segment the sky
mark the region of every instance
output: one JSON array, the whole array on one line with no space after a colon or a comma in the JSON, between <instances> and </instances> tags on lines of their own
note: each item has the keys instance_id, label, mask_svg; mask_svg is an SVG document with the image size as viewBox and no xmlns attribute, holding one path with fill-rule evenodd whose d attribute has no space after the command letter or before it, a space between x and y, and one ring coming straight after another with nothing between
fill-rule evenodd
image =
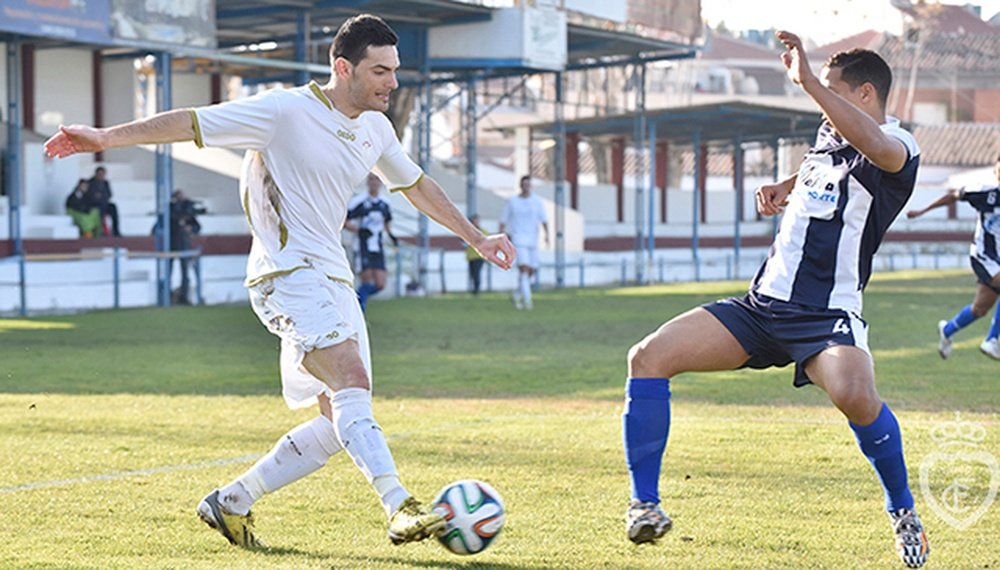
<instances>
[{"instance_id":1,"label":"sky","mask_svg":"<svg viewBox=\"0 0 1000 570\"><path fill-rule=\"evenodd\" d=\"M713 28L722 20L730 30L777 28L792 31L819 44L827 43L868 29L885 30L898 28L900 20L899 11L892 7L889 0L802 0L792 1L770 0L701 0L703 17ZM982 15L987 20L1000 10L1000 0L983 0L973 3L982 6ZM944 3L954 4L965 4L959 0Z\"/></svg>"}]
</instances>

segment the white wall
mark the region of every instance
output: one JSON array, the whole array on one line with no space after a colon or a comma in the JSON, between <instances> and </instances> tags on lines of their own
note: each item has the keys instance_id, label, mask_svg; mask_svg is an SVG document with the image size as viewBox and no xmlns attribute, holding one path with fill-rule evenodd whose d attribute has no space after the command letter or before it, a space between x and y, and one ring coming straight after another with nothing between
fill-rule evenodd
<instances>
[{"instance_id":1,"label":"white wall","mask_svg":"<svg viewBox=\"0 0 1000 570\"><path fill-rule=\"evenodd\" d=\"M109 125L122 123L131 121L135 119L135 93L138 83L132 59L115 59L102 61L102 82L101 88L103 100L102 111L104 124ZM104 153L105 159L110 162L124 162L127 158L122 150L111 150Z\"/></svg>"},{"instance_id":2,"label":"white wall","mask_svg":"<svg viewBox=\"0 0 1000 570\"><path fill-rule=\"evenodd\" d=\"M79 123L89 125L93 123L92 54L88 49L35 49L35 130L45 135L50 135L56 132L60 123L66 124Z\"/></svg>"},{"instance_id":3,"label":"white wall","mask_svg":"<svg viewBox=\"0 0 1000 570\"><path fill-rule=\"evenodd\" d=\"M172 108L181 108L208 105L211 101L211 76L206 74L174 73L172 87Z\"/></svg>"}]
</instances>

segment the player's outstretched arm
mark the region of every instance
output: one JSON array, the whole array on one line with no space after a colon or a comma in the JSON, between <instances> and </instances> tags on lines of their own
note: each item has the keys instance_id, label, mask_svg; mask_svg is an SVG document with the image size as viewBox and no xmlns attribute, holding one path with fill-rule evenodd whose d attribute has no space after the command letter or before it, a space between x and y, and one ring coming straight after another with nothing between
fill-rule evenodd
<instances>
[{"instance_id":1,"label":"player's outstretched arm","mask_svg":"<svg viewBox=\"0 0 1000 570\"><path fill-rule=\"evenodd\" d=\"M403 191L406 198L419 210L450 230L475 249L486 259L503 269L510 269L515 258L515 249L507 237L501 234L485 236L456 208L439 185L431 177L424 175L415 187Z\"/></svg>"},{"instance_id":2,"label":"player's outstretched arm","mask_svg":"<svg viewBox=\"0 0 1000 570\"><path fill-rule=\"evenodd\" d=\"M909 153L900 141L885 134L875 120L869 115L822 84L810 68L805 51L800 38L791 32L779 31L775 35L787 50L780 56L787 70L788 77L814 100L834 127L850 144L881 169L893 173L898 172L905 166Z\"/></svg>"},{"instance_id":3,"label":"player's outstretched arm","mask_svg":"<svg viewBox=\"0 0 1000 570\"><path fill-rule=\"evenodd\" d=\"M961 195L961 190L957 189L949 189L946 193L924 208L916 210L911 210L907 212L907 218L912 219L921 216L931 210L944 206L951 205L958 201Z\"/></svg>"},{"instance_id":4,"label":"player's outstretched arm","mask_svg":"<svg viewBox=\"0 0 1000 570\"><path fill-rule=\"evenodd\" d=\"M61 158L80 153L99 152L107 149L142 144L162 144L194 140L195 133L191 115L192 111L187 108L160 113L150 117L106 128L97 128L81 125L60 126L60 131L45 142L44 151L47 156Z\"/></svg>"}]
</instances>

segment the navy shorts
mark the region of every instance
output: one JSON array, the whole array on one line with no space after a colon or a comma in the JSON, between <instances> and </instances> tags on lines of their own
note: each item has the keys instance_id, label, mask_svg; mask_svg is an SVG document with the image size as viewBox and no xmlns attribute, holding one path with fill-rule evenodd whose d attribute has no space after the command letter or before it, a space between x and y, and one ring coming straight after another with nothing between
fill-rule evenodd
<instances>
[{"instance_id":1,"label":"navy shorts","mask_svg":"<svg viewBox=\"0 0 1000 570\"><path fill-rule=\"evenodd\" d=\"M367 252L363 251L360 256L361 260L361 266L362 270L374 269L381 270L386 270L385 258L383 252Z\"/></svg>"},{"instance_id":2,"label":"navy shorts","mask_svg":"<svg viewBox=\"0 0 1000 570\"><path fill-rule=\"evenodd\" d=\"M742 367L757 368L783 367L793 362L797 363L793 383L797 388L811 383L805 372L805 366L809 359L829 347L840 345L856 346L870 353L867 343L867 325L859 316L844 310L819 308L781 301L752 292L743 298L731 298L707 304L703 306L727 328L751 357Z\"/></svg>"},{"instance_id":3,"label":"navy shorts","mask_svg":"<svg viewBox=\"0 0 1000 570\"><path fill-rule=\"evenodd\" d=\"M993 286L992 281L995 276L1000 272L1000 263L993 259L986 256L979 257L975 256L970 256L970 263L977 277L978 282L988 287L996 293L1000 294L1000 288Z\"/></svg>"}]
</instances>

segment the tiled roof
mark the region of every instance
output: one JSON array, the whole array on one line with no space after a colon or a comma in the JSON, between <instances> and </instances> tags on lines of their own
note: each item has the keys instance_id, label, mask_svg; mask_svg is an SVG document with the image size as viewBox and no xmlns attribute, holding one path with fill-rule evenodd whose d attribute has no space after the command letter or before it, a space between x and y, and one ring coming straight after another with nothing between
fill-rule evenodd
<instances>
[{"instance_id":1,"label":"tiled roof","mask_svg":"<svg viewBox=\"0 0 1000 570\"><path fill-rule=\"evenodd\" d=\"M901 12L925 26L939 32L960 34L965 33L979 34L984 33L997 33L996 29L962 6L936 3L926 3L921 6L916 6L909 8L900 8Z\"/></svg>"},{"instance_id":2,"label":"tiled roof","mask_svg":"<svg viewBox=\"0 0 1000 570\"><path fill-rule=\"evenodd\" d=\"M706 38L705 45L701 56L702 60L761 60L778 65L780 52L758 44L724 36L717 33L710 33Z\"/></svg>"},{"instance_id":3,"label":"tiled roof","mask_svg":"<svg viewBox=\"0 0 1000 570\"><path fill-rule=\"evenodd\" d=\"M873 30L867 30L821 46L809 51L810 61L817 63L822 63L831 55L838 52L858 48L874 50L878 50L883 41L883 37L887 34Z\"/></svg>"},{"instance_id":4,"label":"tiled roof","mask_svg":"<svg viewBox=\"0 0 1000 570\"><path fill-rule=\"evenodd\" d=\"M987 34L979 33L959 34L943 33L927 34L924 39L919 62L919 70L940 70L974 72L1000 72L1000 30ZM881 44L876 49L894 69L911 69L916 53L916 45L901 38L885 35Z\"/></svg>"},{"instance_id":5,"label":"tiled roof","mask_svg":"<svg viewBox=\"0 0 1000 570\"><path fill-rule=\"evenodd\" d=\"M951 123L951 124L915 127L913 132L921 149L921 164L957 166L988 166L995 163L1000 147L1000 124L968 123Z\"/></svg>"}]
</instances>

